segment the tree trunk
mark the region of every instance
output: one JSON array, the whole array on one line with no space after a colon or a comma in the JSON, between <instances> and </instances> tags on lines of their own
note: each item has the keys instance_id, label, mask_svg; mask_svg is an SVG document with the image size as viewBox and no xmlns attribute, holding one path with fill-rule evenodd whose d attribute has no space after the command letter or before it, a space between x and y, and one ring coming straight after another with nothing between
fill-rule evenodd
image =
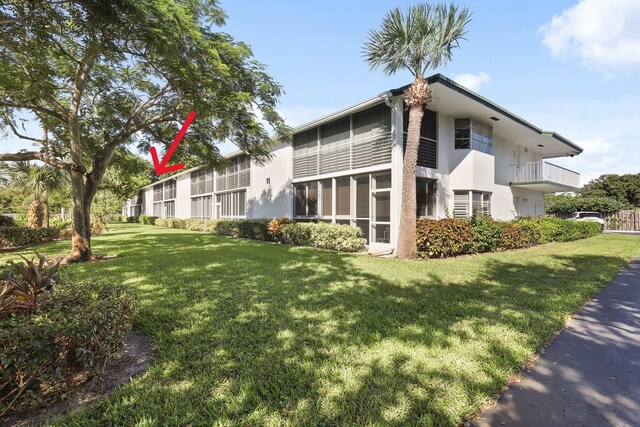
<instances>
[{"instance_id":1,"label":"tree trunk","mask_svg":"<svg viewBox=\"0 0 640 427\"><path fill-rule=\"evenodd\" d=\"M43 219L44 227L49 227L50 225L50 218L49 203L48 192L45 188L43 191L43 206L44 210L43 215Z\"/></svg>"},{"instance_id":2,"label":"tree trunk","mask_svg":"<svg viewBox=\"0 0 640 427\"><path fill-rule=\"evenodd\" d=\"M409 119L407 140L404 155L403 168L402 196L398 242L396 250L397 257L403 259L417 259L416 228L416 219L417 215L416 202L416 170L422 120L425 108L431 97L431 92L427 80L417 75L410 87L405 92L404 100L409 112Z\"/></svg>"},{"instance_id":3,"label":"tree trunk","mask_svg":"<svg viewBox=\"0 0 640 427\"><path fill-rule=\"evenodd\" d=\"M72 247L71 252L67 259L67 262L80 262L89 261L92 256L90 241L91 239L90 214L90 201L87 205L85 197L86 187L85 178L83 174L77 171L71 171L71 179L73 198L73 222L74 220L72 239Z\"/></svg>"},{"instance_id":4,"label":"tree trunk","mask_svg":"<svg viewBox=\"0 0 640 427\"><path fill-rule=\"evenodd\" d=\"M407 140L405 149L403 165L402 199L401 206L399 234L396 252L397 257L403 259L417 259L416 232L416 170L420 133L420 129L424 110L422 106L413 106L410 110Z\"/></svg>"}]
</instances>

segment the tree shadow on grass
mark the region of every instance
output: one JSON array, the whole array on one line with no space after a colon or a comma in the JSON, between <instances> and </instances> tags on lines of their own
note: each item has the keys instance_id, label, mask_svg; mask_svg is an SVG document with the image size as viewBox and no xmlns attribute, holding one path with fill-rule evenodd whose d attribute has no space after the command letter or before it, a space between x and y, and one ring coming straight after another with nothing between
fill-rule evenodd
<instances>
[{"instance_id":1,"label":"tree shadow on grass","mask_svg":"<svg viewBox=\"0 0 640 427\"><path fill-rule=\"evenodd\" d=\"M327 425L346 424L453 425L499 391L511 375L562 326L566 315L577 308L626 261L620 257L577 254L547 256L551 260L486 257L419 263L408 263L203 235L172 233L140 236L131 240L104 243L122 257L105 264L77 266L69 275L130 284L139 301L135 321L154 338L158 351L156 362L145 376L120 390L102 404L76 415L77 420L126 424L144 421L161 424L209 424L213 423Z\"/></svg>"}]
</instances>

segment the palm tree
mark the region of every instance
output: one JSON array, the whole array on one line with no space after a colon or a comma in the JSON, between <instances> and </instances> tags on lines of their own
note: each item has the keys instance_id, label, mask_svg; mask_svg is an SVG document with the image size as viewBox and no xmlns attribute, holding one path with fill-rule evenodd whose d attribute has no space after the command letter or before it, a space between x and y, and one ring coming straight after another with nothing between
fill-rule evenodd
<instances>
[{"instance_id":1,"label":"palm tree","mask_svg":"<svg viewBox=\"0 0 640 427\"><path fill-rule=\"evenodd\" d=\"M9 180L11 184L20 186L33 193L35 199L29 211L38 212L39 210L40 199L42 196L43 225L48 228L50 219L49 206L49 195L52 191L59 190L68 180L68 176L60 169L45 165L39 165L24 161L0 165L2 169L0 172L1 180Z\"/></svg>"},{"instance_id":2,"label":"palm tree","mask_svg":"<svg viewBox=\"0 0 640 427\"><path fill-rule=\"evenodd\" d=\"M471 14L467 8L459 8L453 4L448 5L442 4L419 4L409 7L405 13L399 8L395 8L387 13L379 30L372 30L363 48L364 59L373 70L382 67L384 74L391 75L401 70L408 70L415 78L404 94L405 108L409 110L409 121L403 169L401 217L396 255L400 258L409 259L417 257L416 240L416 168L422 118L426 107L431 98L431 92L426 76L428 71L442 66L452 59L453 49L459 46L459 41L464 39L466 32L465 27L470 21Z\"/></svg>"}]
</instances>

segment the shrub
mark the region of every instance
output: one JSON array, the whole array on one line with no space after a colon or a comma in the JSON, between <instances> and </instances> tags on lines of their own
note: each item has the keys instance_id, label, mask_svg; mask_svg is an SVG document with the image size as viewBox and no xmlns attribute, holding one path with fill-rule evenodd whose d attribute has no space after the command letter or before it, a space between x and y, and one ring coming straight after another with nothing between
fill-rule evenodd
<instances>
[{"instance_id":1,"label":"shrub","mask_svg":"<svg viewBox=\"0 0 640 427\"><path fill-rule=\"evenodd\" d=\"M60 229L54 227L42 228L31 228L12 226L14 227L0 227L0 248L4 249L9 248L42 243L54 240L60 238Z\"/></svg>"},{"instance_id":2,"label":"shrub","mask_svg":"<svg viewBox=\"0 0 640 427\"><path fill-rule=\"evenodd\" d=\"M361 230L359 228L346 225L320 222L322 223L293 223L283 225L282 232L285 240L295 245L310 246L318 248L334 250L346 252L356 252L364 250L366 242Z\"/></svg>"},{"instance_id":3,"label":"shrub","mask_svg":"<svg viewBox=\"0 0 640 427\"><path fill-rule=\"evenodd\" d=\"M58 217L54 217L50 219L50 225L51 227L62 228L69 228L73 226L73 220L71 219L67 219Z\"/></svg>"},{"instance_id":4,"label":"shrub","mask_svg":"<svg viewBox=\"0 0 640 427\"><path fill-rule=\"evenodd\" d=\"M138 218L139 223L146 225L155 225L155 222L158 217L156 216L140 215Z\"/></svg>"},{"instance_id":5,"label":"shrub","mask_svg":"<svg viewBox=\"0 0 640 427\"><path fill-rule=\"evenodd\" d=\"M542 238L539 226L538 225L538 220L526 217L522 218L517 218L511 222L521 227L522 231L526 238L529 246L534 246L542 243Z\"/></svg>"},{"instance_id":6,"label":"shrub","mask_svg":"<svg viewBox=\"0 0 640 427\"><path fill-rule=\"evenodd\" d=\"M185 221L184 219L174 218L167 218L166 226L170 228L179 229L185 229L186 225Z\"/></svg>"},{"instance_id":7,"label":"shrub","mask_svg":"<svg viewBox=\"0 0 640 427\"><path fill-rule=\"evenodd\" d=\"M192 219L186 219L185 222L185 228L186 230L195 231L201 231L199 232L205 231L204 228L205 221L200 219L190 218Z\"/></svg>"},{"instance_id":8,"label":"shrub","mask_svg":"<svg viewBox=\"0 0 640 427\"><path fill-rule=\"evenodd\" d=\"M600 233L600 224L593 222L574 221L557 218L548 217L548 218L537 219L525 218L514 221L514 223L521 225L524 229L528 229L530 233L533 233L540 243L563 242L581 239L591 237Z\"/></svg>"},{"instance_id":9,"label":"shrub","mask_svg":"<svg viewBox=\"0 0 640 427\"><path fill-rule=\"evenodd\" d=\"M46 301L55 289L55 279L59 266L59 262L51 265L46 258L36 252L38 263L36 264L33 258L29 260L21 256L25 262L15 263L11 262L1 276L0 281L0 320L14 314L31 314L36 312L40 306L41 302Z\"/></svg>"},{"instance_id":10,"label":"shrub","mask_svg":"<svg viewBox=\"0 0 640 427\"><path fill-rule=\"evenodd\" d=\"M441 220L423 219L418 220L416 229L418 255L423 258L439 258L474 253L476 246L476 236L471 222L452 218L446 218Z\"/></svg>"},{"instance_id":11,"label":"shrub","mask_svg":"<svg viewBox=\"0 0 640 427\"><path fill-rule=\"evenodd\" d=\"M239 231L238 227L239 221L227 220L219 220L215 227L214 234L224 236L235 237L239 237Z\"/></svg>"},{"instance_id":12,"label":"shrub","mask_svg":"<svg viewBox=\"0 0 640 427\"><path fill-rule=\"evenodd\" d=\"M15 220L11 217L4 215L0 215L0 227L11 227L16 225L16 224Z\"/></svg>"},{"instance_id":13,"label":"shrub","mask_svg":"<svg viewBox=\"0 0 640 427\"><path fill-rule=\"evenodd\" d=\"M284 225L293 223L292 219L285 217L281 218L275 218L270 221L267 226L268 232L271 237L274 241L280 242L284 242L283 229Z\"/></svg>"},{"instance_id":14,"label":"shrub","mask_svg":"<svg viewBox=\"0 0 640 427\"><path fill-rule=\"evenodd\" d=\"M268 225L271 220L265 219L250 219L246 220L235 221L239 224L237 225L238 231L238 237L243 238L261 241L273 241L273 239L269 233L268 229Z\"/></svg>"},{"instance_id":15,"label":"shrub","mask_svg":"<svg viewBox=\"0 0 640 427\"><path fill-rule=\"evenodd\" d=\"M500 222L500 237L497 250L501 251L515 249L522 249L531 246L531 245L527 236L520 225L510 222Z\"/></svg>"},{"instance_id":16,"label":"shrub","mask_svg":"<svg viewBox=\"0 0 640 427\"><path fill-rule=\"evenodd\" d=\"M131 327L132 299L124 287L84 284L69 286L59 286L55 294L34 315L13 315L0 322L0 350L2 357L0 368L0 413L8 410L10 405L19 411L65 393L79 382L102 370L108 357L122 345L123 337Z\"/></svg>"},{"instance_id":17,"label":"shrub","mask_svg":"<svg viewBox=\"0 0 640 427\"><path fill-rule=\"evenodd\" d=\"M120 216L119 219L120 222L127 223L139 223L139 216Z\"/></svg>"},{"instance_id":18,"label":"shrub","mask_svg":"<svg viewBox=\"0 0 640 427\"><path fill-rule=\"evenodd\" d=\"M154 223L155 226L166 227L167 227L167 219L165 218L157 218Z\"/></svg>"},{"instance_id":19,"label":"shrub","mask_svg":"<svg viewBox=\"0 0 640 427\"><path fill-rule=\"evenodd\" d=\"M496 250L500 242L502 228L500 223L487 216L475 215L471 219L471 224L472 224L476 239L475 244L475 251L480 253L487 252L491 252Z\"/></svg>"}]
</instances>

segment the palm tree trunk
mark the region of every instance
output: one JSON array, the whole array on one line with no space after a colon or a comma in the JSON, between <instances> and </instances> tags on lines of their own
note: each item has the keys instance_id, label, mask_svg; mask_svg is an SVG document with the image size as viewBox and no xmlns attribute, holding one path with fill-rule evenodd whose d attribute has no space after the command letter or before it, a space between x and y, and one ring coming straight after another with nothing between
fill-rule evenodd
<instances>
[{"instance_id":1,"label":"palm tree trunk","mask_svg":"<svg viewBox=\"0 0 640 427\"><path fill-rule=\"evenodd\" d=\"M43 217L44 227L48 228L50 225L50 216L49 205L48 190L45 188L43 191L43 203L44 213Z\"/></svg>"},{"instance_id":2,"label":"palm tree trunk","mask_svg":"<svg viewBox=\"0 0 640 427\"><path fill-rule=\"evenodd\" d=\"M408 132L403 162L403 179L399 234L396 252L397 257L403 259L417 259L416 228L416 170L422 120L426 106L431 98L431 91L427 80L417 75L410 87L405 92L404 100L409 112Z\"/></svg>"},{"instance_id":3,"label":"palm tree trunk","mask_svg":"<svg viewBox=\"0 0 640 427\"><path fill-rule=\"evenodd\" d=\"M397 257L403 259L413 259L417 258L416 234L416 169L420 136L420 129L424 112L424 106L416 105L410 108L409 119L408 132L403 165L402 200L401 207L399 234L396 252Z\"/></svg>"}]
</instances>

